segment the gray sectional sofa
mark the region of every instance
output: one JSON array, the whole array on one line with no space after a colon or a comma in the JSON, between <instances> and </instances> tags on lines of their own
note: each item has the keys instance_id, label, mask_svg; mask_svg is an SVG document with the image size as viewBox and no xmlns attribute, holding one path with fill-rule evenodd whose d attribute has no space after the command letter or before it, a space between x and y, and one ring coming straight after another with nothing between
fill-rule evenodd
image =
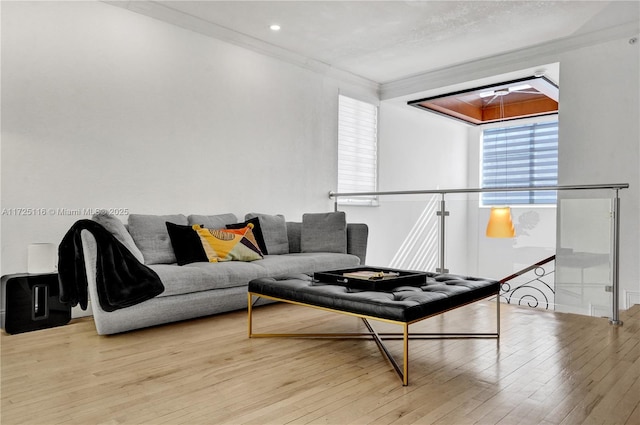
<instances>
[{"instance_id":1,"label":"gray sectional sofa","mask_svg":"<svg viewBox=\"0 0 640 425\"><path fill-rule=\"evenodd\" d=\"M126 227L117 217L102 212L92 218L108 230L141 262L156 272L165 288L161 294L139 304L109 312L103 310L97 301L96 272L97 244L92 232L83 229L81 236L89 297L98 334L112 334L172 322L246 308L248 282L258 278L312 273L319 271L350 267L365 263L369 227L364 224L348 224L341 213L304 214L302 222L286 222L284 217L264 214L247 214L245 220L258 217L268 252L263 258L253 261L195 262L178 266L166 222L182 225L200 224L209 228L221 228L239 221L233 213L209 216L183 215L166 216L131 214Z\"/></svg>"}]
</instances>

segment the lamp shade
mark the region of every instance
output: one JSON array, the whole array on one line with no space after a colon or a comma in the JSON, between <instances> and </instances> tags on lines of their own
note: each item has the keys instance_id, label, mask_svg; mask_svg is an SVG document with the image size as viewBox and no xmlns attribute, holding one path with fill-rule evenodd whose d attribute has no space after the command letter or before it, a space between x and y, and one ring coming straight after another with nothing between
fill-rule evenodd
<instances>
[{"instance_id":1,"label":"lamp shade","mask_svg":"<svg viewBox=\"0 0 640 425\"><path fill-rule=\"evenodd\" d=\"M57 253L57 246L52 243L36 243L28 245L28 258L27 271L34 274L43 273L52 273L56 271Z\"/></svg>"},{"instance_id":2,"label":"lamp shade","mask_svg":"<svg viewBox=\"0 0 640 425\"><path fill-rule=\"evenodd\" d=\"M488 224L486 230L486 236L496 238L510 238L515 237L515 230L513 225L510 207L492 207L491 210Z\"/></svg>"}]
</instances>

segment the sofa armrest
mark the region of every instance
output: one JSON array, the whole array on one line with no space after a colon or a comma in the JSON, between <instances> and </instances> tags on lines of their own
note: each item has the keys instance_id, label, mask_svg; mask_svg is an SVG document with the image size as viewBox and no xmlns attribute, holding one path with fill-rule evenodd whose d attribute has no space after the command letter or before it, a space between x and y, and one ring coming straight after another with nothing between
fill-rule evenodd
<instances>
[{"instance_id":1,"label":"sofa armrest","mask_svg":"<svg viewBox=\"0 0 640 425\"><path fill-rule=\"evenodd\" d=\"M347 253L359 256L361 264L365 264L368 239L368 226L363 223L347 223ZM287 222L287 231L289 243L289 253L301 253L301 238L302 222Z\"/></svg>"},{"instance_id":2,"label":"sofa armrest","mask_svg":"<svg viewBox=\"0 0 640 425\"><path fill-rule=\"evenodd\" d=\"M360 259L360 264L362 265L366 264L366 257L368 238L368 228L367 224L361 223L347 223L347 253L358 256Z\"/></svg>"},{"instance_id":3,"label":"sofa armrest","mask_svg":"<svg viewBox=\"0 0 640 425\"><path fill-rule=\"evenodd\" d=\"M91 232L83 229L81 232L82 247L87 278L88 294L92 313L98 334L102 335L106 333L102 328L102 316L107 314L101 307L98 298L96 281L97 273L97 243L95 238Z\"/></svg>"}]
</instances>

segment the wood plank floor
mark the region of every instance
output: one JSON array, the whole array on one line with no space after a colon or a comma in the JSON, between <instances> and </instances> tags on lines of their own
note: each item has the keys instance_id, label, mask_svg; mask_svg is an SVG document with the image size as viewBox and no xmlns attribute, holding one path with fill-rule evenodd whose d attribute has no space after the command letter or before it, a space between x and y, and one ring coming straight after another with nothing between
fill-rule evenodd
<instances>
[{"instance_id":1,"label":"wood plank floor","mask_svg":"<svg viewBox=\"0 0 640 425\"><path fill-rule=\"evenodd\" d=\"M246 312L241 311L111 336L97 336L91 317L76 320L64 327L14 335L1 334L1 425L30 424L477 424L640 424L640 305L620 315L625 326L613 327L604 319L548 312L502 304L501 340L438 340L410 342L410 386L404 387L372 340L247 339ZM277 304L254 309L255 332L287 332L292 331L343 332L365 331L364 326L355 318L292 305ZM486 300L410 326L411 332L491 332L495 327L495 303ZM389 349L401 360L401 341L387 341ZM372 321L377 330L399 331L400 327Z\"/></svg>"}]
</instances>

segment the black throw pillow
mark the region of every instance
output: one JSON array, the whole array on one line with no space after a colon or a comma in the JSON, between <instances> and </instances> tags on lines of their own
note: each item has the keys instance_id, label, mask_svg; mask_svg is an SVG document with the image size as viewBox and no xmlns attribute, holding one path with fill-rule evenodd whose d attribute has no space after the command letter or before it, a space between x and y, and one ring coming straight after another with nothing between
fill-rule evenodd
<instances>
[{"instance_id":1,"label":"black throw pillow","mask_svg":"<svg viewBox=\"0 0 640 425\"><path fill-rule=\"evenodd\" d=\"M166 222L166 226L177 261L178 265L183 265L195 262L209 262L205 252L200 238L197 232L190 226L173 224L175 223Z\"/></svg>"}]
</instances>

